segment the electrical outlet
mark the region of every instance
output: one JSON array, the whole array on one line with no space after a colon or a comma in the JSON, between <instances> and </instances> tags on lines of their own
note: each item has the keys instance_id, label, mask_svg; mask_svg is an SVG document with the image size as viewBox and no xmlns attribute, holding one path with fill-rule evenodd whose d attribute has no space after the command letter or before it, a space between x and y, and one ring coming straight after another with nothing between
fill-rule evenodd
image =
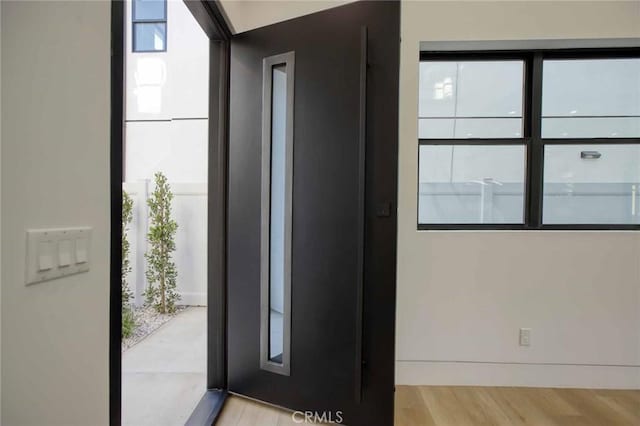
<instances>
[{"instance_id":1,"label":"electrical outlet","mask_svg":"<svg viewBox=\"0 0 640 426\"><path fill-rule=\"evenodd\" d=\"M519 342L520 346L530 346L531 340L530 342L531 334L531 329L529 328L520 328L519 335Z\"/></svg>"}]
</instances>

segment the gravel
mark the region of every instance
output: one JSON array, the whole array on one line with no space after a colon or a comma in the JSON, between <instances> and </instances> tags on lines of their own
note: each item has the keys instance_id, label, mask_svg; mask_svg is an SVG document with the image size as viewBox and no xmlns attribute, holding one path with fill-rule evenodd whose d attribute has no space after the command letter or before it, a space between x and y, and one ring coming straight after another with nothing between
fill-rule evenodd
<instances>
[{"instance_id":1,"label":"gravel","mask_svg":"<svg viewBox=\"0 0 640 426\"><path fill-rule=\"evenodd\" d=\"M134 307L133 312L135 320L135 328L133 333L130 337L122 339L122 350L123 352L130 348L144 339L181 312L187 307L183 306L177 306L175 312L170 314L161 314L155 311L154 307Z\"/></svg>"}]
</instances>

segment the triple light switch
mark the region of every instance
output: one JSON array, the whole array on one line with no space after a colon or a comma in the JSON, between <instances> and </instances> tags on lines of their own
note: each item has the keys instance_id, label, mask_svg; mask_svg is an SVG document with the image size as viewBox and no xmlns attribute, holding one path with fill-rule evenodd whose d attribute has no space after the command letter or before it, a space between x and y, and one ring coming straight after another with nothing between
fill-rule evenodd
<instances>
[{"instance_id":1,"label":"triple light switch","mask_svg":"<svg viewBox=\"0 0 640 426\"><path fill-rule=\"evenodd\" d=\"M26 285L31 284L89 271L90 255L91 227L77 227L75 228L45 229L27 230L27 248Z\"/></svg>"}]
</instances>

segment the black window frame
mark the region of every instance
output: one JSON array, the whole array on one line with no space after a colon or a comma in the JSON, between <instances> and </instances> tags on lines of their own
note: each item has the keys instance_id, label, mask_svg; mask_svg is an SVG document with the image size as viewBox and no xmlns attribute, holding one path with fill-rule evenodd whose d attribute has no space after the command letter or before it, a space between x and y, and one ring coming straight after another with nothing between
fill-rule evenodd
<instances>
[{"instance_id":1,"label":"black window frame","mask_svg":"<svg viewBox=\"0 0 640 426\"><path fill-rule=\"evenodd\" d=\"M164 14L163 18L145 19L136 19L136 4L139 0L131 0L131 30L132 52L135 53L158 53L167 52L168 34L168 0L163 0L164 10ZM137 49L136 42L136 31L135 33L136 24L164 24L165 26L163 49L159 50L155 49L145 50Z\"/></svg>"},{"instance_id":2,"label":"black window frame","mask_svg":"<svg viewBox=\"0 0 640 426\"><path fill-rule=\"evenodd\" d=\"M422 139L418 137L418 171L420 158L419 150L422 145L524 145L526 150L525 177L524 212L522 223L419 223L419 182L417 195L416 220L418 230L640 230L640 224L543 224L544 150L546 145L630 144L640 146L640 137L601 138L543 138L541 133L542 127L542 117L543 65L545 60L570 59L603 59L640 58L640 48L622 48L536 49L519 50L420 51L420 62L429 61L495 61L522 60L524 64L523 107L523 133L521 138Z\"/></svg>"}]
</instances>

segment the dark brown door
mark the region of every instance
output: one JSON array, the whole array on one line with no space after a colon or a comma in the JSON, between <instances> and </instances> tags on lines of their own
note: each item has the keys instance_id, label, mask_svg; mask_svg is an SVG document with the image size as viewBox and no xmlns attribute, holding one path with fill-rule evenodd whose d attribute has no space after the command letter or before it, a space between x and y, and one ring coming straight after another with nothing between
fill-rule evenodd
<instances>
[{"instance_id":1,"label":"dark brown door","mask_svg":"<svg viewBox=\"0 0 640 426\"><path fill-rule=\"evenodd\" d=\"M396 236L396 186L399 41L399 2L359 2L236 35L231 42L231 56L228 233L228 383L229 391L290 409L311 412L318 419L354 425L391 425L393 421Z\"/></svg>"}]
</instances>

